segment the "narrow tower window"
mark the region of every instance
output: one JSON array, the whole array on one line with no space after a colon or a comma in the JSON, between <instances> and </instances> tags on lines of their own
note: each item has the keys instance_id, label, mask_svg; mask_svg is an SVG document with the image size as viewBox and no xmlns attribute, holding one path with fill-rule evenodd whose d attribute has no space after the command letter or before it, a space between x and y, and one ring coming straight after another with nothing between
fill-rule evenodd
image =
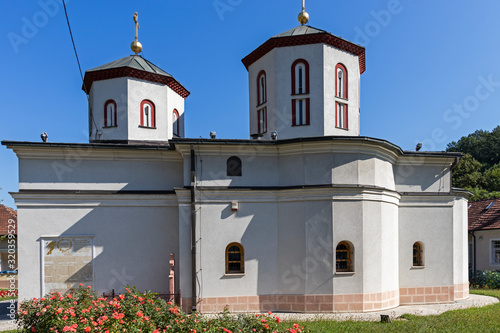
<instances>
[{"instance_id":1,"label":"narrow tower window","mask_svg":"<svg viewBox=\"0 0 500 333\"><path fill-rule=\"evenodd\" d=\"M155 117L155 109L154 105L151 101L147 100L141 101L140 127L156 128Z\"/></svg>"},{"instance_id":2,"label":"narrow tower window","mask_svg":"<svg viewBox=\"0 0 500 333\"><path fill-rule=\"evenodd\" d=\"M257 81L257 104L258 106L263 104L267 102L267 89L266 74L263 70L259 73Z\"/></svg>"},{"instance_id":3,"label":"narrow tower window","mask_svg":"<svg viewBox=\"0 0 500 333\"><path fill-rule=\"evenodd\" d=\"M263 69L258 75L257 84L257 103L258 107L257 112L257 126L258 134L261 134L267 132L267 109L266 105L267 99L267 89L266 74Z\"/></svg>"},{"instance_id":4,"label":"narrow tower window","mask_svg":"<svg viewBox=\"0 0 500 333\"><path fill-rule=\"evenodd\" d=\"M344 129L348 129L348 105L343 103L336 102L336 107L335 126L338 128Z\"/></svg>"},{"instance_id":5,"label":"narrow tower window","mask_svg":"<svg viewBox=\"0 0 500 333\"><path fill-rule=\"evenodd\" d=\"M307 95L309 94L309 65L307 61L303 59L297 59L292 65L291 71L292 91L292 126L310 125L310 99Z\"/></svg>"},{"instance_id":6,"label":"narrow tower window","mask_svg":"<svg viewBox=\"0 0 500 333\"><path fill-rule=\"evenodd\" d=\"M104 114L104 127L113 127L117 126L117 109L116 102L113 100L109 100L105 103Z\"/></svg>"},{"instance_id":7,"label":"narrow tower window","mask_svg":"<svg viewBox=\"0 0 500 333\"><path fill-rule=\"evenodd\" d=\"M348 87L348 80L347 71L344 65L340 64L337 64L336 67L336 94L335 92L336 97L342 98L344 99L348 99L348 93L347 95Z\"/></svg>"},{"instance_id":8,"label":"narrow tower window","mask_svg":"<svg viewBox=\"0 0 500 333\"><path fill-rule=\"evenodd\" d=\"M173 134L176 136L180 136L180 127L179 114L177 110L175 108L173 111Z\"/></svg>"}]
</instances>

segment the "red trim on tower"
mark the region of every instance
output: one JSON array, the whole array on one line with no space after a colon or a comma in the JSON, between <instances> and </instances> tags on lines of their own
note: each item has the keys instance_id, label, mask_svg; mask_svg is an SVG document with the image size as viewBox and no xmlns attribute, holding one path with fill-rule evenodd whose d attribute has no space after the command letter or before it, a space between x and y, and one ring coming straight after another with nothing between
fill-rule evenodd
<instances>
[{"instance_id":1,"label":"red trim on tower","mask_svg":"<svg viewBox=\"0 0 500 333\"><path fill-rule=\"evenodd\" d=\"M172 77L151 73L127 67L117 68L88 72L85 73L84 84L82 88L89 95L93 82L98 81L112 79L114 78L127 77L135 78L155 83L165 84L185 99L190 95L190 92Z\"/></svg>"},{"instance_id":2,"label":"red trim on tower","mask_svg":"<svg viewBox=\"0 0 500 333\"><path fill-rule=\"evenodd\" d=\"M365 57L365 48L363 47L326 32L325 33L280 37L275 37L271 38L251 53L241 60L247 69L255 62L276 47L282 47L303 45L324 43L357 56L359 57L360 75L366 70Z\"/></svg>"},{"instance_id":3,"label":"red trim on tower","mask_svg":"<svg viewBox=\"0 0 500 333\"><path fill-rule=\"evenodd\" d=\"M153 102L149 100L143 100L140 105L140 126L154 128L156 127L155 115L156 117L155 110L155 106ZM150 105L151 109L151 122L150 126L148 126L144 125L144 115L143 108L145 104L146 104Z\"/></svg>"},{"instance_id":4,"label":"red trim on tower","mask_svg":"<svg viewBox=\"0 0 500 333\"><path fill-rule=\"evenodd\" d=\"M108 117L107 108L109 104L114 104L114 114L115 124L109 126L117 126L117 105L115 101L111 99L105 102L104 109L104 127L108 127L108 122L107 115Z\"/></svg>"},{"instance_id":5,"label":"red trim on tower","mask_svg":"<svg viewBox=\"0 0 500 333\"><path fill-rule=\"evenodd\" d=\"M348 99L348 73L346 68L343 64L339 63L338 63L335 68L335 96L346 99ZM340 68L344 71L344 75L343 79L344 83L344 96L339 96L338 91L339 91L338 86L338 69Z\"/></svg>"},{"instance_id":6,"label":"red trim on tower","mask_svg":"<svg viewBox=\"0 0 500 333\"><path fill-rule=\"evenodd\" d=\"M291 91L293 96L299 94L299 92L296 92L295 89L296 78L295 75L295 68L297 64L302 63L304 64L305 68L305 92L302 94L309 94L309 85L310 87L309 80L309 63L304 59L299 59L295 60L291 67L292 89Z\"/></svg>"},{"instance_id":7,"label":"red trim on tower","mask_svg":"<svg viewBox=\"0 0 500 333\"><path fill-rule=\"evenodd\" d=\"M308 97L306 100L306 125L310 125L310 100Z\"/></svg>"},{"instance_id":8,"label":"red trim on tower","mask_svg":"<svg viewBox=\"0 0 500 333\"><path fill-rule=\"evenodd\" d=\"M179 124L180 122L180 118L179 113L177 109L174 109L173 111L173 115L174 113L177 117L177 120L176 125L174 121L173 126L173 127L175 126L176 128L176 133L174 133L175 135L180 136L180 128Z\"/></svg>"},{"instance_id":9,"label":"red trim on tower","mask_svg":"<svg viewBox=\"0 0 500 333\"><path fill-rule=\"evenodd\" d=\"M296 126L296 100L292 99L292 126Z\"/></svg>"},{"instance_id":10,"label":"red trim on tower","mask_svg":"<svg viewBox=\"0 0 500 333\"><path fill-rule=\"evenodd\" d=\"M349 128L348 123L348 106L349 105L345 104L344 113L344 129L348 129Z\"/></svg>"},{"instance_id":11,"label":"red trim on tower","mask_svg":"<svg viewBox=\"0 0 500 333\"><path fill-rule=\"evenodd\" d=\"M257 78L257 105L259 105L263 104L267 102L267 81L266 72L263 70L261 70L258 75ZM263 101L261 104L260 99L260 81L262 74L264 77L264 94Z\"/></svg>"}]
</instances>

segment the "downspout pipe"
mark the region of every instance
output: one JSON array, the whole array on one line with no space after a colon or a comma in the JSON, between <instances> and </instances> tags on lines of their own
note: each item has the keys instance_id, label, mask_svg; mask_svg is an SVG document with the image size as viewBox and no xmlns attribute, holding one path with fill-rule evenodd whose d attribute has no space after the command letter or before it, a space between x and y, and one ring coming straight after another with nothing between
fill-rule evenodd
<instances>
[{"instance_id":1,"label":"downspout pipe","mask_svg":"<svg viewBox=\"0 0 500 333\"><path fill-rule=\"evenodd\" d=\"M476 271L476 237L474 231L471 231L471 233L473 240L473 271L475 277Z\"/></svg>"},{"instance_id":2,"label":"downspout pipe","mask_svg":"<svg viewBox=\"0 0 500 333\"><path fill-rule=\"evenodd\" d=\"M196 304L197 306L196 295L197 290L196 285L196 200L195 202L196 195L196 191L195 187L196 183L196 157L193 143L190 145L191 157L191 182L190 186L191 218L191 237L192 271L192 285L191 289L192 297L192 312L196 311Z\"/></svg>"}]
</instances>

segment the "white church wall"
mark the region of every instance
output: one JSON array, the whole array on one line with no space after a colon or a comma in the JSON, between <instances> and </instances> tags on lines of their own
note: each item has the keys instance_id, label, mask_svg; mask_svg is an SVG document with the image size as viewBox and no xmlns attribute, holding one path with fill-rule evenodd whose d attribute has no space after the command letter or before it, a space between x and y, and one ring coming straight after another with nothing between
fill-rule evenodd
<instances>
[{"instance_id":1,"label":"white church wall","mask_svg":"<svg viewBox=\"0 0 500 333\"><path fill-rule=\"evenodd\" d=\"M323 79L324 101L324 135L358 136L360 131L359 127L360 91L360 80L359 57L322 43L323 49L324 75ZM335 86L337 78L336 67L339 63L345 65L348 76L348 84L347 101L335 97ZM335 100L348 104L348 130L336 128L335 123Z\"/></svg>"},{"instance_id":2,"label":"white church wall","mask_svg":"<svg viewBox=\"0 0 500 333\"><path fill-rule=\"evenodd\" d=\"M258 133L258 122L257 111L264 105L260 106L257 105L258 96L257 87L257 82L258 76L263 69L266 74L267 101L265 105L267 109L267 131L261 139L270 140L272 131L277 131L279 138L284 125L281 121L285 118L291 120L286 109L282 107L278 108L277 103L276 86L278 83L276 73L275 54L275 50L271 50L271 51L251 65L248 70L249 98L249 113L250 135Z\"/></svg>"},{"instance_id":3,"label":"white church wall","mask_svg":"<svg viewBox=\"0 0 500 333\"><path fill-rule=\"evenodd\" d=\"M433 159L405 157L401 157L394 169L394 176L396 183L396 190L400 192L450 192L451 188L451 175L449 166L453 162L453 158L437 158Z\"/></svg>"},{"instance_id":4,"label":"white church wall","mask_svg":"<svg viewBox=\"0 0 500 333\"><path fill-rule=\"evenodd\" d=\"M184 98L182 97L171 89L167 87L165 87L167 99L166 120L167 127L168 131L168 138L174 137L173 130L173 110L176 109L179 114L179 137L185 137L185 118L184 111L185 109Z\"/></svg>"},{"instance_id":5,"label":"white church wall","mask_svg":"<svg viewBox=\"0 0 500 333\"><path fill-rule=\"evenodd\" d=\"M323 49L322 44L313 44L300 46L275 48L276 83L280 83L276 85L277 106L277 110L286 110L285 116L282 121L286 121L280 130L278 125L278 134L280 139L284 139L301 137L324 136L324 129L323 124L324 118L323 109L324 111L323 78ZM310 93L303 97L310 97L310 125L300 126L292 126L291 77L291 69L293 62L298 59L304 59L309 63Z\"/></svg>"},{"instance_id":6,"label":"white church wall","mask_svg":"<svg viewBox=\"0 0 500 333\"><path fill-rule=\"evenodd\" d=\"M136 79L128 78L128 100L129 116L128 129L129 133L128 140L158 141L165 141L171 138L168 135L171 122L171 113L167 109L167 94L168 86L164 85ZM156 128L145 128L140 126L141 101L148 100L154 103L155 111L155 122Z\"/></svg>"},{"instance_id":7,"label":"white church wall","mask_svg":"<svg viewBox=\"0 0 500 333\"><path fill-rule=\"evenodd\" d=\"M454 251L453 200L449 197L434 199L425 199L418 197L402 197L399 212L399 258L400 274L399 278L401 287L423 287L454 286ZM413 268L413 246L414 242L422 242L424 249L424 268Z\"/></svg>"},{"instance_id":8,"label":"white church wall","mask_svg":"<svg viewBox=\"0 0 500 333\"><path fill-rule=\"evenodd\" d=\"M468 284L468 210L468 201L464 198L457 198L454 203L453 210L453 248L454 256L453 254L454 262L454 285ZM467 294L459 298L464 298L469 295Z\"/></svg>"},{"instance_id":9,"label":"white church wall","mask_svg":"<svg viewBox=\"0 0 500 333\"><path fill-rule=\"evenodd\" d=\"M168 288L169 258L168 254L178 252L178 210L175 203L175 196L140 196L136 195L126 196L114 196L54 195L50 196L36 195L32 197L20 193L16 198L20 215L20 231L23 236L19 238L20 257L19 268L21 272L31 272L19 275L20 300L40 296L43 289L44 293L51 291L44 287L42 276L44 270L41 264L40 242L47 237L75 237L90 236L93 242L93 288L100 292L115 290L119 292L128 284L144 289L167 292ZM74 284L68 275L68 288Z\"/></svg>"},{"instance_id":10,"label":"white church wall","mask_svg":"<svg viewBox=\"0 0 500 333\"><path fill-rule=\"evenodd\" d=\"M199 224L201 240L198 247L202 254L199 278L201 282L202 297L229 296L241 296L270 294L276 289L277 259L277 224L272 222L277 219L277 208L276 203L259 203L242 201L239 205L239 209L235 212L231 211L230 202L217 204L213 203L200 204L201 219ZM240 243L244 247L245 263L245 274L225 274L225 251L227 246L234 242Z\"/></svg>"},{"instance_id":11,"label":"white church wall","mask_svg":"<svg viewBox=\"0 0 500 333\"><path fill-rule=\"evenodd\" d=\"M171 190L177 186L182 186L182 161L176 152L116 150L107 149L101 150L70 148L54 149L49 152L22 158L19 163L19 189L24 190L110 190L114 191L121 190Z\"/></svg>"},{"instance_id":12,"label":"white church wall","mask_svg":"<svg viewBox=\"0 0 500 333\"><path fill-rule=\"evenodd\" d=\"M89 95L93 118L95 119L90 121L92 129L92 133L90 137L90 141L99 140L126 140L128 136L128 103L127 92L128 94L127 78L115 78L94 82L92 85L91 91ZM113 100L116 102L117 112L116 127L104 127L105 123L104 118L105 117L104 112L105 105L108 100ZM96 125L98 131L102 133L100 136L96 136Z\"/></svg>"}]
</instances>

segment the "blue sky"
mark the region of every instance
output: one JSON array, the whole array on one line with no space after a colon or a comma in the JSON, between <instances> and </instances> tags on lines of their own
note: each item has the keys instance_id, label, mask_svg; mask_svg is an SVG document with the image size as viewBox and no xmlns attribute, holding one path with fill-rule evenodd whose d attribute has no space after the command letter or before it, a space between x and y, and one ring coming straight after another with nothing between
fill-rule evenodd
<instances>
[{"instance_id":1,"label":"blue sky","mask_svg":"<svg viewBox=\"0 0 500 333\"><path fill-rule=\"evenodd\" d=\"M500 37L499 2L492 0L481 1L365 0L354 1L306 0L306 6L311 18L309 24L366 47L367 67L361 82L361 135L386 139L408 150L413 150L417 142L424 142L425 150L444 150L447 143L478 129L490 130L500 124ZM132 54L129 47L134 37L132 14L138 10L140 23L139 39L144 47L142 56L171 74L192 93L186 100L186 132L188 137L208 137L210 131L217 131L218 138L249 138L247 73L240 60L272 36L299 25L297 15L301 9L301 0L274 1L254 0L114 1L70 0L66 2L83 71ZM0 33L2 40L0 91L3 106L0 127L0 140L40 141L40 133L45 130L52 142L87 142L87 104L66 23L61 0L1 1L2 22ZM8 193L17 191L18 174L16 154L2 146L0 150L0 196L4 204L14 207L14 202Z\"/></svg>"}]
</instances>

